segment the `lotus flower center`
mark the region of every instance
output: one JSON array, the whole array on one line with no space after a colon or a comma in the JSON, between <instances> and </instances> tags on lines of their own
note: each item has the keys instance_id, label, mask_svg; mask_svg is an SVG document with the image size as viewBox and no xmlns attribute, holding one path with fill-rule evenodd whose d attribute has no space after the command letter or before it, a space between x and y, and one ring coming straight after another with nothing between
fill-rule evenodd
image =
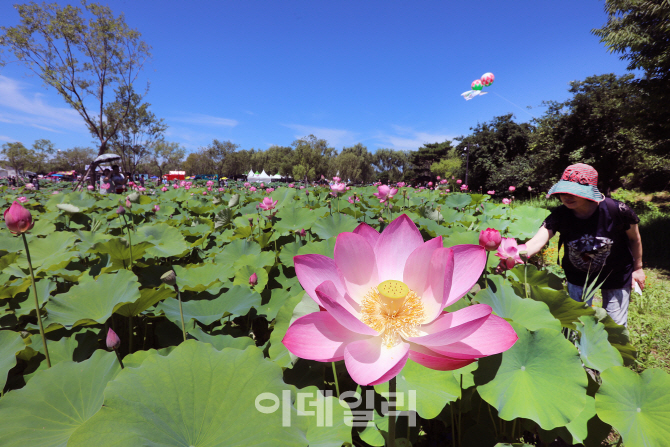
<instances>
[{"instance_id":1,"label":"lotus flower center","mask_svg":"<svg viewBox=\"0 0 670 447\"><path fill-rule=\"evenodd\" d=\"M401 342L401 337L410 337L419 335L416 329L424 319L424 310L420 297L403 282L395 280L387 280L374 287L366 294L361 303L361 320L373 329L379 332L385 345L390 348Z\"/></svg>"}]
</instances>

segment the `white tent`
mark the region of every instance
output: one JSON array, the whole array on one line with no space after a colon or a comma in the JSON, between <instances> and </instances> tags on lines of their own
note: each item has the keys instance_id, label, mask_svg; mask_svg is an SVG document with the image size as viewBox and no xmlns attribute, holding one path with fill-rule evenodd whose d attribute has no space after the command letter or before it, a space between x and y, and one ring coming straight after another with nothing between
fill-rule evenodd
<instances>
[{"instance_id":1,"label":"white tent","mask_svg":"<svg viewBox=\"0 0 670 447\"><path fill-rule=\"evenodd\" d=\"M266 173L264 169L260 174L250 171L247 175L247 181L250 182L268 182L268 184L271 180L271 176Z\"/></svg>"}]
</instances>

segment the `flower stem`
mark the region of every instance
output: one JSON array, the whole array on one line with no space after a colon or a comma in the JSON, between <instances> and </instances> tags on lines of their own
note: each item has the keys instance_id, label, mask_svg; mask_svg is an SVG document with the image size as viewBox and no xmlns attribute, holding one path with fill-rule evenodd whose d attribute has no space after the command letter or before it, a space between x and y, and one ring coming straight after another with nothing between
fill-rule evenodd
<instances>
[{"instance_id":1,"label":"flower stem","mask_svg":"<svg viewBox=\"0 0 670 447\"><path fill-rule=\"evenodd\" d=\"M133 271L132 270L133 261L132 244L131 233L126 220L125 215L123 215L124 222L128 236L129 249L130 253L130 259L129 270Z\"/></svg>"},{"instance_id":2,"label":"flower stem","mask_svg":"<svg viewBox=\"0 0 670 447\"><path fill-rule=\"evenodd\" d=\"M51 363L47 345L47 341L46 339L42 321L39 302L36 287L36 283L27 241L25 233L21 233L23 240L24 244L30 273L32 282L32 285L35 302L36 315L43 344L48 368L51 368Z\"/></svg>"},{"instance_id":3,"label":"flower stem","mask_svg":"<svg viewBox=\"0 0 670 447\"><path fill-rule=\"evenodd\" d=\"M119 349L116 349L114 350L117 357L119 363L122 369L124 369L124 367L121 356L118 350Z\"/></svg>"},{"instance_id":4,"label":"flower stem","mask_svg":"<svg viewBox=\"0 0 670 447\"><path fill-rule=\"evenodd\" d=\"M176 291L179 304L181 323L184 341L186 341L187 336L186 335L185 325L184 320L183 314L182 303L181 299L180 292L177 285L175 283L174 287L175 291Z\"/></svg>"},{"instance_id":5,"label":"flower stem","mask_svg":"<svg viewBox=\"0 0 670 447\"><path fill-rule=\"evenodd\" d=\"M395 447L396 415L395 407L396 395L396 379L394 376L389 382L389 419L388 442L388 447Z\"/></svg>"},{"instance_id":6,"label":"flower stem","mask_svg":"<svg viewBox=\"0 0 670 447\"><path fill-rule=\"evenodd\" d=\"M333 373L336 391L337 398L339 399L340 395L339 384L337 375L335 362L331 362L332 366Z\"/></svg>"},{"instance_id":7,"label":"flower stem","mask_svg":"<svg viewBox=\"0 0 670 447\"><path fill-rule=\"evenodd\" d=\"M490 253L487 249L486 254L486 262L484 271L485 279L485 284L488 288L488 265L489 255Z\"/></svg>"}]
</instances>

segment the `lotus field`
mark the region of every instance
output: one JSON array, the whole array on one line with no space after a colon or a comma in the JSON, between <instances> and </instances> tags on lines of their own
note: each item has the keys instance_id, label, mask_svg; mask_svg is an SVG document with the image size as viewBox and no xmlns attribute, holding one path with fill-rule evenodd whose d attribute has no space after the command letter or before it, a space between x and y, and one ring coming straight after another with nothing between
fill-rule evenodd
<instances>
[{"instance_id":1,"label":"lotus field","mask_svg":"<svg viewBox=\"0 0 670 447\"><path fill-rule=\"evenodd\" d=\"M520 259L521 244L533 236L548 213L545 209L504 204L488 195L449 192L445 189L375 186L346 188L244 185L218 189L208 185L177 184L118 195L101 195L94 191L4 189L0 203L6 215L0 236L0 378L4 387L0 404L0 446L37 446L386 446L600 445L606 439L621 439L626 447L670 446L670 376L653 368L638 374L627 367L637 356L625 330L599 309L570 300L561 278Z\"/></svg>"}]
</instances>

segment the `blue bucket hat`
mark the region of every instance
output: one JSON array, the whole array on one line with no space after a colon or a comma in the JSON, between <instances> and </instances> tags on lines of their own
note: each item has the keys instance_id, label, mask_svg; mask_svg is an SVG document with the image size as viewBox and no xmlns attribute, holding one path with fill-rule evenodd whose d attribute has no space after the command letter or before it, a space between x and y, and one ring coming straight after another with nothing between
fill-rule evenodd
<instances>
[{"instance_id":1,"label":"blue bucket hat","mask_svg":"<svg viewBox=\"0 0 670 447\"><path fill-rule=\"evenodd\" d=\"M596 202L600 202L605 199L604 195L597 189L598 173L594 168L586 164L579 163L566 168L560 180L552 186L547 195L547 198L554 194L559 194L563 193L573 195Z\"/></svg>"}]
</instances>

